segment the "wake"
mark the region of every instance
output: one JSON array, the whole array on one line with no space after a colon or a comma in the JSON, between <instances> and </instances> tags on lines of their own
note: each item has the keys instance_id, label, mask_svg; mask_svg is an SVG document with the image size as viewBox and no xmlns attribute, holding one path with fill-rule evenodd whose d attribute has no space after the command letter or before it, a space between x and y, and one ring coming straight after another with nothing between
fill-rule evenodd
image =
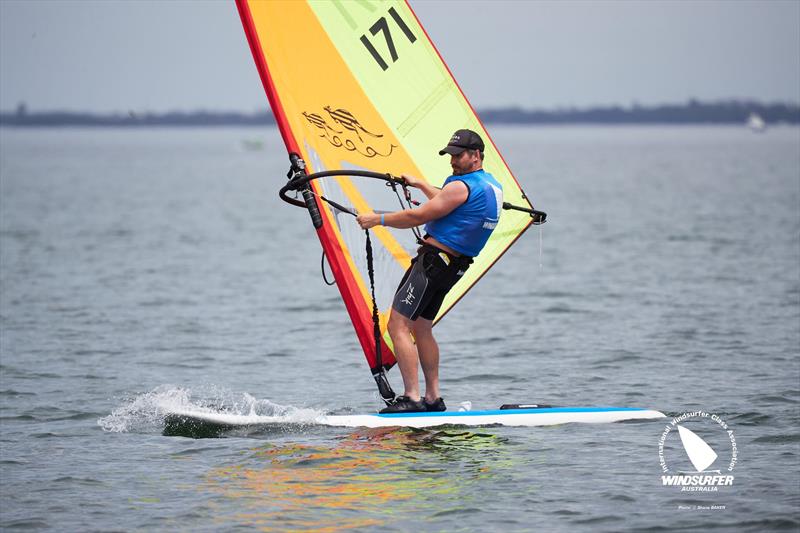
<instances>
[{"instance_id":1,"label":"wake","mask_svg":"<svg viewBox=\"0 0 800 533\"><path fill-rule=\"evenodd\" d=\"M104 431L116 433L134 432L138 433L161 432L164 426L166 416L171 413L185 411L216 414L269 417L279 423L304 424L312 423L324 415L323 411L313 409L281 405L266 399L259 399L247 393L239 393L215 386L201 387L194 389L170 385L161 385L151 391L133 396L112 411L109 415L99 419L97 423Z\"/></svg>"}]
</instances>

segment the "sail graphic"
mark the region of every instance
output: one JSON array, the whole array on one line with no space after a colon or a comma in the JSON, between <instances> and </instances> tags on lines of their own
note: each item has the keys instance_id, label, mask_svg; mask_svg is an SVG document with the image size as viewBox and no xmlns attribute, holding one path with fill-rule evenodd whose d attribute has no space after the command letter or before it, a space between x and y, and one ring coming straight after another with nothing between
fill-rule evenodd
<instances>
[{"instance_id":1,"label":"sail graphic","mask_svg":"<svg viewBox=\"0 0 800 533\"><path fill-rule=\"evenodd\" d=\"M503 185L505 200L518 206L533 208L408 4L402 1L360 1L237 0L237 5L255 62L288 152L301 155L311 173L343 169L414 175L440 187L451 171L448 158L437 155L456 129L467 128L477 131L486 141L484 168ZM398 198L384 181L334 175L310 182L315 195L322 196L347 209L342 210L326 202L317 202L323 223L315 229L371 370L395 364L386 327L394 290L415 253L416 241L411 231L378 226L373 231L376 303L379 311L382 365L377 362L364 234L349 211L364 212L398 211ZM448 312L532 223L530 213L504 210L497 228L474 264L448 295L436 319Z\"/></svg>"},{"instance_id":2,"label":"sail graphic","mask_svg":"<svg viewBox=\"0 0 800 533\"><path fill-rule=\"evenodd\" d=\"M718 457L715 451L700 437L689 429L678 424L680 438L686 452L695 469L699 472L706 470Z\"/></svg>"}]
</instances>

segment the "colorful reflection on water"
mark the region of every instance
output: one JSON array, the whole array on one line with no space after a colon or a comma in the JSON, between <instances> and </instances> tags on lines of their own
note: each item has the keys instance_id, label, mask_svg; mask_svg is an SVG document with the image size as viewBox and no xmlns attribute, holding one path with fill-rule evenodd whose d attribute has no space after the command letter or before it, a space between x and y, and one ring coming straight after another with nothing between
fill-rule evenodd
<instances>
[{"instance_id":1,"label":"colorful reflection on water","mask_svg":"<svg viewBox=\"0 0 800 533\"><path fill-rule=\"evenodd\" d=\"M468 513L479 508L474 483L488 476L515 470L505 439L493 434L451 430L424 430L383 428L358 431L349 435L319 444L271 443L257 447L238 465L213 470L208 474L206 488L229 499L230 506L220 510L219 520L227 524L233 521L268 531L300 530L323 532L334 532L381 526L390 521L396 526L398 515L414 514L419 520L449 514Z\"/></svg>"}]
</instances>

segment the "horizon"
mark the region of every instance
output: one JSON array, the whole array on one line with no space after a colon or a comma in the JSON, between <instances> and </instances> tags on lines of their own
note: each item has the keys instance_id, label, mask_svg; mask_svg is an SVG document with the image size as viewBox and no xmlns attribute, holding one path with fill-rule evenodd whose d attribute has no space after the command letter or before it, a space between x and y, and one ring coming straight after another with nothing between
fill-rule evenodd
<instances>
[{"instance_id":1,"label":"horizon","mask_svg":"<svg viewBox=\"0 0 800 533\"><path fill-rule=\"evenodd\" d=\"M662 102L650 104L642 104L636 101L625 104L614 103L582 106L546 108L532 108L513 105L480 107L475 111L516 111L528 113L533 112L553 113L564 112L581 112L604 109L621 109L625 110L648 109L654 109L668 107L688 107L692 105L711 106L732 105L769 107L774 106L800 107L800 97L795 101L767 101L755 99L734 99L702 100L694 98L689 98L682 102ZM142 109L122 109L103 111L95 111L84 109L54 108L33 109L23 100L12 109L0 109L0 113L7 115L19 114L20 107L24 107L24 114L53 114L57 113L78 114L97 116L191 114L226 114L255 115L264 113L273 114L269 106L262 108L250 110L216 108L218 109L204 108L177 108L161 110Z\"/></svg>"}]
</instances>

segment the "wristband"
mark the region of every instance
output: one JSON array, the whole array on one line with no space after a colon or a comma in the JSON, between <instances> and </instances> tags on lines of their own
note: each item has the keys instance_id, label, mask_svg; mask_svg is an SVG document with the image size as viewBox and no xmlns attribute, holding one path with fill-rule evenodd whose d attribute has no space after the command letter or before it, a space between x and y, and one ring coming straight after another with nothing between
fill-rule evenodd
<instances>
[{"instance_id":1,"label":"wristband","mask_svg":"<svg viewBox=\"0 0 800 533\"><path fill-rule=\"evenodd\" d=\"M380 223L381 226L384 226L385 224L384 218L384 214L381 214Z\"/></svg>"}]
</instances>

